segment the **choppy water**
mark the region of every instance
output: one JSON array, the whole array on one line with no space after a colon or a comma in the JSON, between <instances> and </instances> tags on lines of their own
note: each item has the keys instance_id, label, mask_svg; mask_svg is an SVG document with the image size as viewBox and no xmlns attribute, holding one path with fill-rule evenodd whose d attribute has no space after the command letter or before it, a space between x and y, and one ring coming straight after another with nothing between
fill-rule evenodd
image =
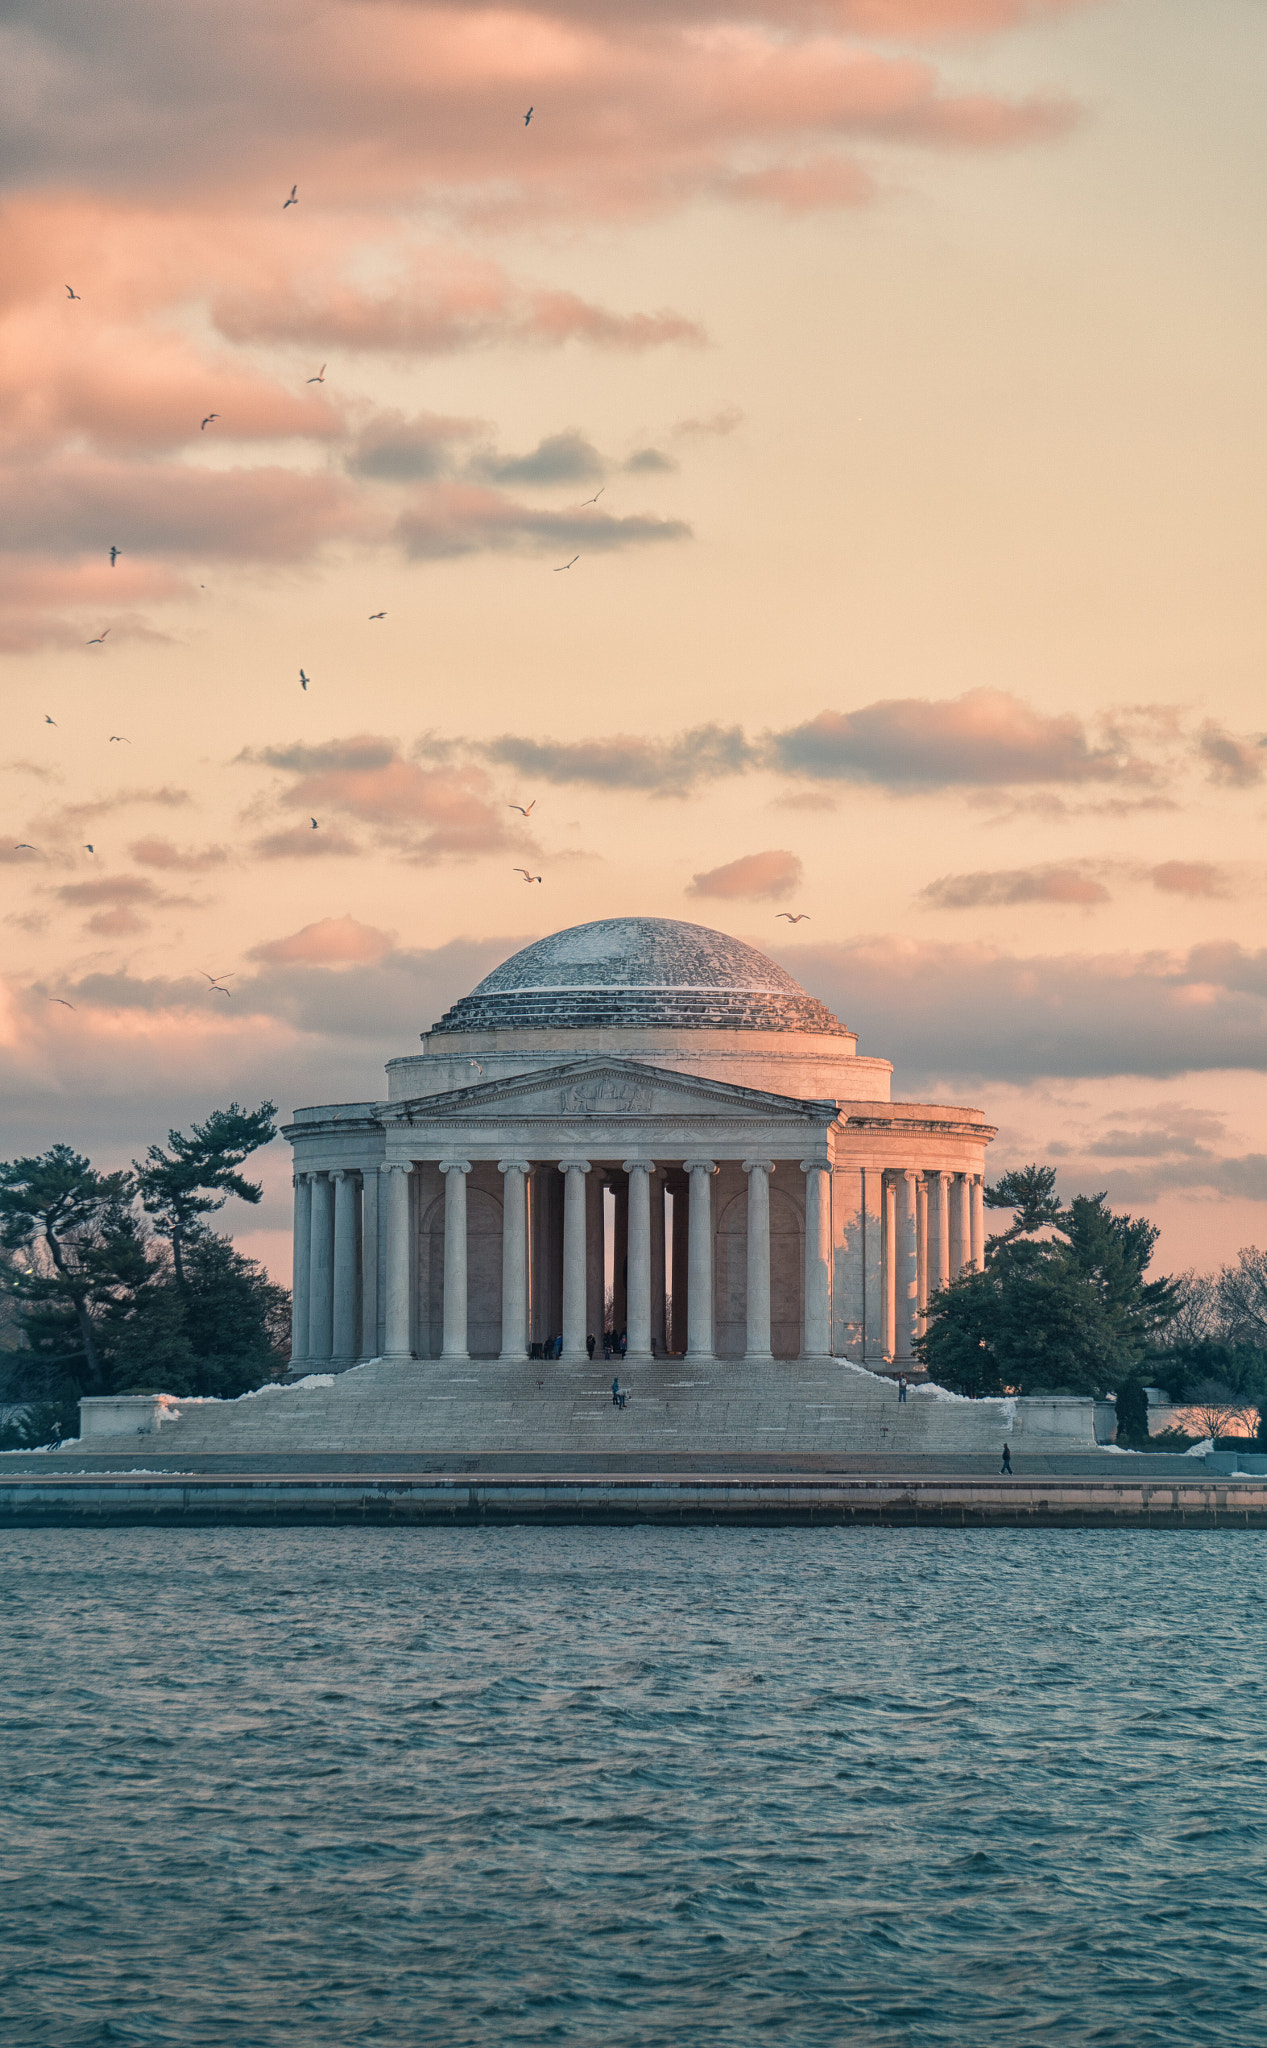
<instances>
[{"instance_id":1,"label":"choppy water","mask_svg":"<svg viewBox=\"0 0 1267 2048\"><path fill-rule=\"evenodd\" d=\"M530 1530L37 1532L0 1536L4 1661L0 2036L24 2048L121 2043L235 2044L622 2044L851 2044L855 2047L1251 2043L1265 2037L1263 1538L1242 1533Z\"/></svg>"}]
</instances>

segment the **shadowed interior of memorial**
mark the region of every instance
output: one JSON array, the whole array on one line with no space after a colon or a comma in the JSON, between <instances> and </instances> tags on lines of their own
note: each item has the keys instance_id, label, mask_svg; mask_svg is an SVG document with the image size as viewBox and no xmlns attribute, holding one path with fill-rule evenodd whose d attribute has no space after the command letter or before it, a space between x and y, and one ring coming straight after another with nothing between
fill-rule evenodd
<instances>
[{"instance_id":1,"label":"shadowed interior of memorial","mask_svg":"<svg viewBox=\"0 0 1267 2048\"><path fill-rule=\"evenodd\" d=\"M856 1036L764 954L728 936L674 920L626 917L581 926L543 939L504 962L422 1037L422 1051L390 1062L386 1100L301 1109L285 1132L295 1150L294 1373L341 1370L363 1359L521 1362L558 1348L564 1368L587 1364L587 1337L624 1336L628 1367L679 1354L699 1362L837 1358L910 1369L928 1294L982 1255L983 1156L993 1133L978 1110L890 1101L890 1063L858 1054Z\"/></svg>"}]
</instances>

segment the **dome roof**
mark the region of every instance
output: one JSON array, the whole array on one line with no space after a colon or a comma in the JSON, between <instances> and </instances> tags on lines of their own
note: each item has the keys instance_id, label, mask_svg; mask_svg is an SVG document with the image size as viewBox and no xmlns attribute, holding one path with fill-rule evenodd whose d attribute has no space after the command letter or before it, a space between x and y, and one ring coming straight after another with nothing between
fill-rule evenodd
<instances>
[{"instance_id":1,"label":"dome roof","mask_svg":"<svg viewBox=\"0 0 1267 2048\"><path fill-rule=\"evenodd\" d=\"M651 1028L782 1031L842 1035L840 1022L781 968L756 949L708 928L674 920L635 917L604 920L567 929L535 943L505 961L443 1016L433 1033L548 1029Z\"/></svg>"}]
</instances>

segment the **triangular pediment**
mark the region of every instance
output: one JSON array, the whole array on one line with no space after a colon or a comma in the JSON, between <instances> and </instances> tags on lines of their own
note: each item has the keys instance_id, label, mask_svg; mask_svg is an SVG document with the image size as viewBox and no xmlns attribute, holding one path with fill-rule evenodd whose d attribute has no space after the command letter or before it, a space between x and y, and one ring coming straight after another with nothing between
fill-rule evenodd
<instances>
[{"instance_id":1,"label":"triangular pediment","mask_svg":"<svg viewBox=\"0 0 1267 2048\"><path fill-rule=\"evenodd\" d=\"M382 1113L382 1122L417 1124L535 1119L609 1123L628 1118L684 1121L730 1115L750 1121L763 1115L781 1124L791 1121L819 1127L837 1114L832 1100L804 1100L607 1056L599 1056L396 1103Z\"/></svg>"}]
</instances>

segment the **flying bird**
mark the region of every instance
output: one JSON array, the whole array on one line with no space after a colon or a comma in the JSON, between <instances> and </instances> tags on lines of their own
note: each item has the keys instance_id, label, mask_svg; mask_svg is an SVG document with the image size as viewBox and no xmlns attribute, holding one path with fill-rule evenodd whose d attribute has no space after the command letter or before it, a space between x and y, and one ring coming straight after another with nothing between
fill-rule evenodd
<instances>
[{"instance_id":1,"label":"flying bird","mask_svg":"<svg viewBox=\"0 0 1267 2048\"><path fill-rule=\"evenodd\" d=\"M112 545L109 552L110 565L113 568L121 551L117 546Z\"/></svg>"},{"instance_id":2,"label":"flying bird","mask_svg":"<svg viewBox=\"0 0 1267 2048\"><path fill-rule=\"evenodd\" d=\"M57 721L53 720L47 713L44 717L45 722L51 726L57 726Z\"/></svg>"},{"instance_id":3,"label":"flying bird","mask_svg":"<svg viewBox=\"0 0 1267 2048\"><path fill-rule=\"evenodd\" d=\"M483 1069L481 1064L473 1058L469 1061L470 1066L474 1068L482 1078Z\"/></svg>"},{"instance_id":4,"label":"flying bird","mask_svg":"<svg viewBox=\"0 0 1267 2048\"><path fill-rule=\"evenodd\" d=\"M528 818L537 800L534 799L526 808L515 803L509 803L506 807L517 811L526 818Z\"/></svg>"},{"instance_id":5,"label":"flying bird","mask_svg":"<svg viewBox=\"0 0 1267 2048\"><path fill-rule=\"evenodd\" d=\"M794 924L801 921L808 921L810 914L805 913L795 914L782 912L775 915L785 919Z\"/></svg>"},{"instance_id":6,"label":"flying bird","mask_svg":"<svg viewBox=\"0 0 1267 2048\"><path fill-rule=\"evenodd\" d=\"M323 383L327 365L323 363L320 373L306 380L308 384L315 383Z\"/></svg>"},{"instance_id":7,"label":"flying bird","mask_svg":"<svg viewBox=\"0 0 1267 2048\"><path fill-rule=\"evenodd\" d=\"M309 681L302 667L299 673L299 677L302 689L306 692Z\"/></svg>"},{"instance_id":8,"label":"flying bird","mask_svg":"<svg viewBox=\"0 0 1267 2048\"><path fill-rule=\"evenodd\" d=\"M86 645L102 644L110 629L106 627L101 635L89 640Z\"/></svg>"},{"instance_id":9,"label":"flying bird","mask_svg":"<svg viewBox=\"0 0 1267 2048\"><path fill-rule=\"evenodd\" d=\"M534 107L530 106L525 115L523 124L526 128L530 123L533 116Z\"/></svg>"},{"instance_id":10,"label":"flying bird","mask_svg":"<svg viewBox=\"0 0 1267 2048\"><path fill-rule=\"evenodd\" d=\"M219 414L214 412L206 417L201 421L200 431L205 431L206 426L219 418Z\"/></svg>"},{"instance_id":11,"label":"flying bird","mask_svg":"<svg viewBox=\"0 0 1267 2048\"><path fill-rule=\"evenodd\" d=\"M31 843L23 842L17 844L13 850L37 850Z\"/></svg>"},{"instance_id":12,"label":"flying bird","mask_svg":"<svg viewBox=\"0 0 1267 2048\"><path fill-rule=\"evenodd\" d=\"M292 186L290 195L283 205L282 210L285 210L292 205L297 204L297 184Z\"/></svg>"},{"instance_id":13,"label":"flying bird","mask_svg":"<svg viewBox=\"0 0 1267 2048\"><path fill-rule=\"evenodd\" d=\"M523 868L515 867L513 871L522 875L526 883L541 883L543 878L539 875L533 875Z\"/></svg>"},{"instance_id":14,"label":"flying bird","mask_svg":"<svg viewBox=\"0 0 1267 2048\"><path fill-rule=\"evenodd\" d=\"M377 620L383 620L387 615L384 610L368 616L371 623Z\"/></svg>"},{"instance_id":15,"label":"flying bird","mask_svg":"<svg viewBox=\"0 0 1267 2048\"><path fill-rule=\"evenodd\" d=\"M566 564L558 566L553 573L561 573L565 570L570 569L580 557L579 552Z\"/></svg>"},{"instance_id":16,"label":"flying bird","mask_svg":"<svg viewBox=\"0 0 1267 2048\"><path fill-rule=\"evenodd\" d=\"M91 854L95 854L95 847L90 844L86 844L84 850L87 850Z\"/></svg>"},{"instance_id":17,"label":"flying bird","mask_svg":"<svg viewBox=\"0 0 1267 2048\"><path fill-rule=\"evenodd\" d=\"M109 743L131 743L130 739L126 736L118 735L111 735L109 738Z\"/></svg>"},{"instance_id":18,"label":"flying bird","mask_svg":"<svg viewBox=\"0 0 1267 2048\"><path fill-rule=\"evenodd\" d=\"M56 998L48 998L49 1001L74 1010L76 1006L64 999Z\"/></svg>"},{"instance_id":19,"label":"flying bird","mask_svg":"<svg viewBox=\"0 0 1267 2048\"><path fill-rule=\"evenodd\" d=\"M582 502L582 510L586 506L596 504L598 500L604 493L606 487L604 486L590 499Z\"/></svg>"},{"instance_id":20,"label":"flying bird","mask_svg":"<svg viewBox=\"0 0 1267 2048\"><path fill-rule=\"evenodd\" d=\"M318 822L315 817L310 817L310 823L311 829L319 829Z\"/></svg>"},{"instance_id":21,"label":"flying bird","mask_svg":"<svg viewBox=\"0 0 1267 2048\"><path fill-rule=\"evenodd\" d=\"M223 981L235 977L231 973L213 977L204 970L198 970L208 981L210 985L209 992L214 991L228 996L232 996L232 992L220 986Z\"/></svg>"},{"instance_id":22,"label":"flying bird","mask_svg":"<svg viewBox=\"0 0 1267 2048\"><path fill-rule=\"evenodd\" d=\"M79 296L68 283L65 288L68 296L68 300L76 301L80 299L80 294Z\"/></svg>"}]
</instances>

